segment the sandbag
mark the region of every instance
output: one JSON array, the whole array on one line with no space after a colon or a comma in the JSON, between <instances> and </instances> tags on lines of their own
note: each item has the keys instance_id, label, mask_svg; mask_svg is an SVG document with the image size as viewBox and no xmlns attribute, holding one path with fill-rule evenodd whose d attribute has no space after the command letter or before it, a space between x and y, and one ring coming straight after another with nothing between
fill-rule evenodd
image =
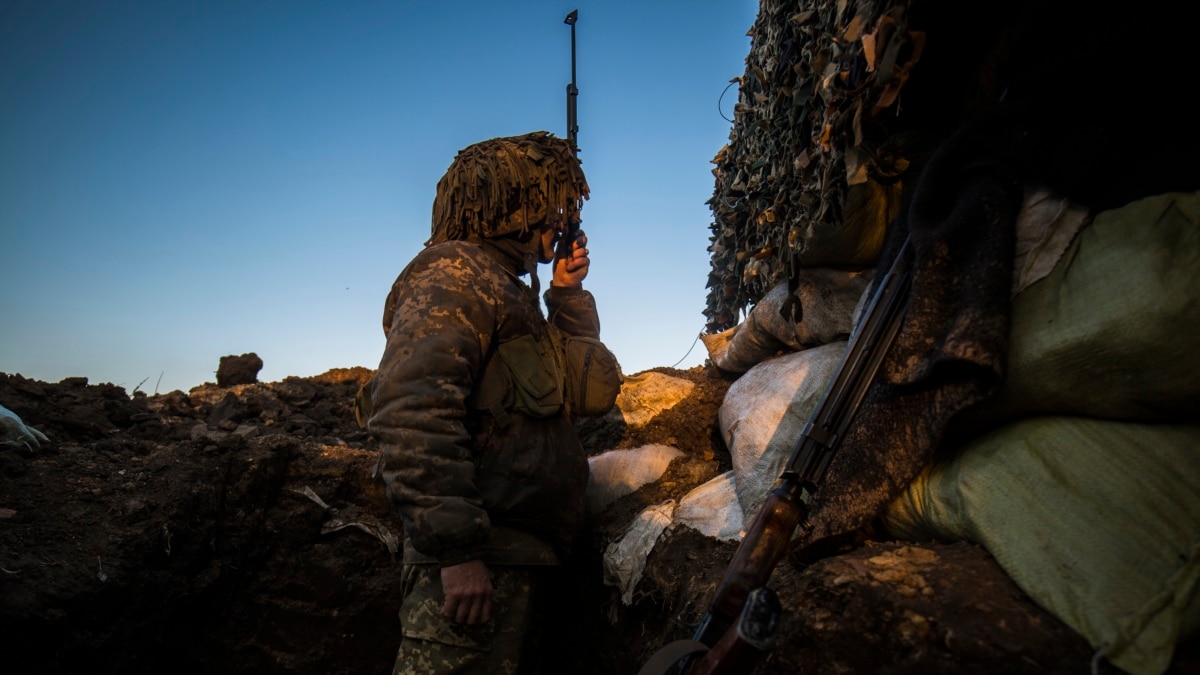
<instances>
[{"instance_id":1,"label":"sandbag","mask_svg":"<svg viewBox=\"0 0 1200 675\"><path fill-rule=\"evenodd\" d=\"M1157 425L1068 417L1040 417L1009 424L966 445L958 454L927 469L886 511L883 522L894 536L915 540L935 539L964 540L982 544L1030 598L1089 640L1110 662L1135 675L1162 673L1169 664L1176 640L1200 632L1200 456L1200 426Z\"/></svg>"},{"instance_id":2,"label":"sandbag","mask_svg":"<svg viewBox=\"0 0 1200 675\"><path fill-rule=\"evenodd\" d=\"M700 336L715 367L729 373L743 373L763 360L784 352L797 351L849 338L852 315L872 276L872 270L851 270L831 268L807 268L798 271L800 282L794 293L789 293L787 282L778 284L754 306L744 322L724 332ZM798 301L792 318L785 318L779 310L791 296Z\"/></svg>"},{"instance_id":3,"label":"sandbag","mask_svg":"<svg viewBox=\"0 0 1200 675\"><path fill-rule=\"evenodd\" d=\"M631 427L640 427L650 422L660 413L670 409L688 396L695 387L695 383L689 380L651 371L647 371L636 375L624 377L614 410L609 413Z\"/></svg>"},{"instance_id":4,"label":"sandbag","mask_svg":"<svg viewBox=\"0 0 1200 675\"><path fill-rule=\"evenodd\" d=\"M673 500L668 500L660 504L646 508L636 517L620 540L610 543L606 549L602 560L605 583L615 586L620 590L623 603L627 605L632 603L633 593L644 572L646 560L662 532L670 526L677 503Z\"/></svg>"},{"instance_id":5,"label":"sandbag","mask_svg":"<svg viewBox=\"0 0 1200 675\"><path fill-rule=\"evenodd\" d=\"M744 515L737 497L735 476L733 471L727 471L694 488L682 497L674 514L672 525L685 525L709 537L724 541L739 541L743 535Z\"/></svg>"},{"instance_id":6,"label":"sandbag","mask_svg":"<svg viewBox=\"0 0 1200 675\"><path fill-rule=\"evenodd\" d=\"M999 423L1034 414L1061 414L1136 421L1164 421L1192 419L1200 412L1200 351L1195 348L1200 329L1200 193L1173 193L1139 200L1121 208L1097 214L1090 226L1083 229L1052 272L1014 298L1007 378L998 395L967 414L962 421L964 428L983 430Z\"/></svg>"},{"instance_id":7,"label":"sandbag","mask_svg":"<svg viewBox=\"0 0 1200 675\"><path fill-rule=\"evenodd\" d=\"M660 478L673 460L683 455L682 450L662 444L652 444L634 448L610 450L589 458L589 476L585 499L586 511L590 514L598 514L620 498L634 492L643 486Z\"/></svg>"},{"instance_id":8,"label":"sandbag","mask_svg":"<svg viewBox=\"0 0 1200 675\"><path fill-rule=\"evenodd\" d=\"M608 545L603 556L604 582L620 589L623 603L627 605L632 603L634 591L644 572L647 559L663 532L681 525L692 528L704 535L724 541L735 541L741 538L744 517L734 490L735 479L731 470L722 474L691 490L678 501L670 500L645 508L630 524L622 536Z\"/></svg>"},{"instance_id":9,"label":"sandbag","mask_svg":"<svg viewBox=\"0 0 1200 675\"><path fill-rule=\"evenodd\" d=\"M730 450L738 499L745 514L750 517L757 512L775 481L846 349L845 340L765 360L748 371L730 385L719 411L719 426L726 445Z\"/></svg>"}]
</instances>

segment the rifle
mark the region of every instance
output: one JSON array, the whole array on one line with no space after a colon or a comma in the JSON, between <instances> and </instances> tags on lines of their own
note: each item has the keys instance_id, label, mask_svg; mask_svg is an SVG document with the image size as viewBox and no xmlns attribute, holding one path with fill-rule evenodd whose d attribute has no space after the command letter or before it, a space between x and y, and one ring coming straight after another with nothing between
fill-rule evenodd
<instances>
[{"instance_id":1,"label":"rifle","mask_svg":"<svg viewBox=\"0 0 1200 675\"><path fill-rule=\"evenodd\" d=\"M813 495L818 490L841 443L901 325L907 308L911 283L910 240L906 239L890 268L877 287L869 305L854 332L826 390L813 411L772 490L747 531L691 640L677 640L657 652L641 669L638 675L745 673L771 648L781 609L775 593L765 586L772 572L785 555L796 530L806 520Z\"/></svg>"},{"instance_id":2,"label":"rifle","mask_svg":"<svg viewBox=\"0 0 1200 675\"><path fill-rule=\"evenodd\" d=\"M575 26L578 19L578 10L574 9L564 18L564 23L571 27L571 81L566 87L567 100L566 109L567 121L566 125L567 139L573 153L577 156L579 151L577 138L578 128L576 116L578 89L576 85L576 59ZM566 258L570 253L572 244L576 238L579 226L579 222L566 222L566 233L560 238L556 252L556 258Z\"/></svg>"},{"instance_id":3,"label":"rifle","mask_svg":"<svg viewBox=\"0 0 1200 675\"><path fill-rule=\"evenodd\" d=\"M578 89L576 85L576 57L575 34L575 25L578 19L578 9L572 11L565 17L564 23L571 26L571 82L566 86L567 102L566 110L567 118L567 139L576 155L579 150L577 140L578 127L576 117L576 101L578 94Z\"/></svg>"}]
</instances>

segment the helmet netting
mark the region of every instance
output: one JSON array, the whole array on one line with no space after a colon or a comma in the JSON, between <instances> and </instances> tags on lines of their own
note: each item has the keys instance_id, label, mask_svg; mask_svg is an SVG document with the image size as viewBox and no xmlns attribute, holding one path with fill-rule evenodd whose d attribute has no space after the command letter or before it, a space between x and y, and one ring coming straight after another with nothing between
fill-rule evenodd
<instances>
[{"instance_id":1,"label":"helmet netting","mask_svg":"<svg viewBox=\"0 0 1200 675\"><path fill-rule=\"evenodd\" d=\"M487 238L528 231L541 221L531 222L544 206L547 222L579 223L579 211L590 192L578 159L574 155L568 142L542 130L519 136L495 138L477 143L460 150L444 176L439 180L433 208L432 234L427 244L464 239L473 234ZM523 210L525 217L518 219L509 216Z\"/></svg>"}]
</instances>

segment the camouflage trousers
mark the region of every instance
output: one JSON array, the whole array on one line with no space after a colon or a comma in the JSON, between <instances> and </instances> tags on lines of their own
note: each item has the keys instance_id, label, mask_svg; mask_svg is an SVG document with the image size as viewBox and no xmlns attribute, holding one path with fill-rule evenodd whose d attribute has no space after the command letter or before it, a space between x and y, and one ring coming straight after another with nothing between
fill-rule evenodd
<instances>
[{"instance_id":1,"label":"camouflage trousers","mask_svg":"<svg viewBox=\"0 0 1200 675\"><path fill-rule=\"evenodd\" d=\"M544 615L546 578L555 568L546 566L489 566L494 590L491 620L483 625L469 626L456 623L442 616L444 597L438 565L416 564L404 566L403 574L404 596L400 613L402 637L392 675L523 675L542 672L536 660Z\"/></svg>"}]
</instances>

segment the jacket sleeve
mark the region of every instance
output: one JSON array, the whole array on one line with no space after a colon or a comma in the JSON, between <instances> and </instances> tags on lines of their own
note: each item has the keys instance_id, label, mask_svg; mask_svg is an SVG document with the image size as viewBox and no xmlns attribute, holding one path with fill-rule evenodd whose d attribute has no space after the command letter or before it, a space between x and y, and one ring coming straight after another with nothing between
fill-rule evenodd
<instances>
[{"instance_id":1,"label":"jacket sleeve","mask_svg":"<svg viewBox=\"0 0 1200 675\"><path fill-rule=\"evenodd\" d=\"M397 281L388 300L391 322L372 397L373 409L368 428L382 442L382 472L389 496L400 512L406 536L420 553L436 557L442 564L451 565L475 559L491 525L475 482L475 465L465 421L467 400L493 334L497 311L493 294L488 294L487 274L467 256L431 255L428 248L409 266Z\"/></svg>"},{"instance_id":2,"label":"jacket sleeve","mask_svg":"<svg viewBox=\"0 0 1200 675\"><path fill-rule=\"evenodd\" d=\"M579 288L558 287L552 286L546 290L543 296L550 320L556 327L573 336L600 339L600 324L594 297L590 292Z\"/></svg>"}]
</instances>

